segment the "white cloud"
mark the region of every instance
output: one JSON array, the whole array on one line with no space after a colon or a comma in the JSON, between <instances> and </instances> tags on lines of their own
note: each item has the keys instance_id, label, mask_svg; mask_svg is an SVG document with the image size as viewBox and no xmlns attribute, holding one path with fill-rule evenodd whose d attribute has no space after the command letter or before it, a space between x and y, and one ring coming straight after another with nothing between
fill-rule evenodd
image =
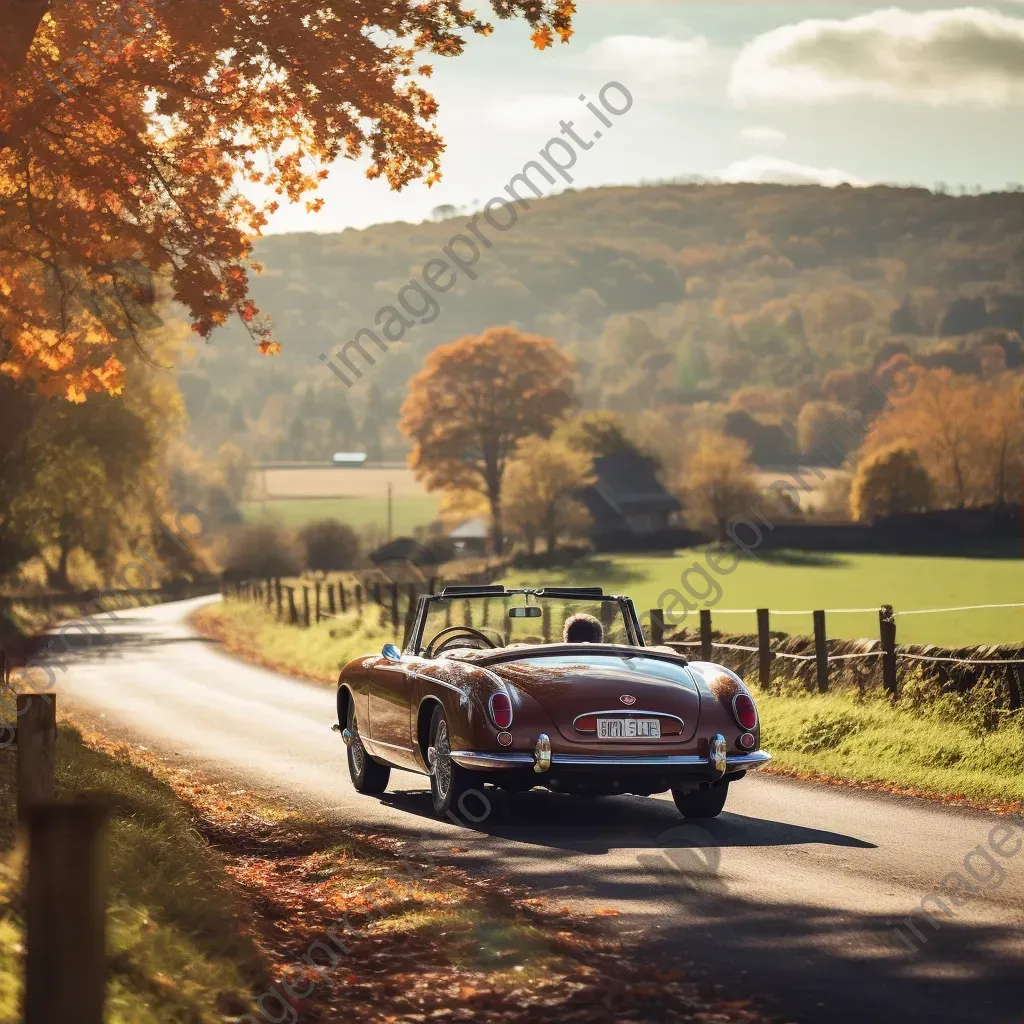
<instances>
[{"instance_id":1,"label":"white cloud","mask_svg":"<svg viewBox=\"0 0 1024 1024\"><path fill-rule=\"evenodd\" d=\"M740 133L742 138L746 140L761 143L774 144L786 141L786 135L778 129L768 126L747 126L742 129Z\"/></svg>"},{"instance_id":2,"label":"white cloud","mask_svg":"<svg viewBox=\"0 0 1024 1024\"><path fill-rule=\"evenodd\" d=\"M580 102L576 96L549 94L525 94L515 99L497 104L492 107L493 116L504 123L525 126L540 124L557 126L560 119L580 112Z\"/></svg>"},{"instance_id":3,"label":"white cloud","mask_svg":"<svg viewBox=\"0 0 1024 1024\"><path fill-rule=\"evenodd\" d=\"M733 162L719 175L726 182L767 182L783 184L816 184L832 187L844 183L862 187L870 183L836 168L818 168L770 156L761 155Z\"/></svg>"},{"instance_id":4,"label":"white cloud","mask_svg":"<svg viewBox=\"0 0 1024 1024\"><path fill-rule=\"evenodd\" d=\"M1024 20L974 6L954 9L913 12L895 8L878 10L844 20L811 19L769 31L745 46L732 66L729 93L738 102L781 100L819 102L857 96L940 105L1002 106L1024 101Z\"/></svg>"},{"instance_id":5,"label":"white cloud","mask_svg":"<svg viewBox=\"0 0 1024 1024\"><path fill-rule=\"evenodd\" d=\"M713 62L710 41L705 36L694 36L684 39L638 35L620 35L608 37L588 48L582 56L582 62L589 68L622 77L623 84L630 88L633 82L651 83L658 82L669 84L676 81L692 79L702 74Z\"/></svg>"}]
</instances>

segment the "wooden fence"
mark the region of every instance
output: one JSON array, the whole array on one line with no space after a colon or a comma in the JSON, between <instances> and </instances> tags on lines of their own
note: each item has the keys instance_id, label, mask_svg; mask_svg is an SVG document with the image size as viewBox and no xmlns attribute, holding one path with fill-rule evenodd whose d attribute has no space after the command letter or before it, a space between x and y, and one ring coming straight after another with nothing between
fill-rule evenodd
<instances>
[{"instance_id":1,"label":"wooden fence","mask_svg":"<svg viewBox=\"0 0 1024 1024\"><path fill-rule=\"evenodd\" d=\"M744 677L756 677L759 684L768 689L784 678L799 680L810 690L825 694L837 683L855 686L862 691L880 686L893 697L898 695L903 676L909 668L920 667L925 677L934 678L959 693L968 693L983 676L1000 676L1005 692L1004 706L1013 712L1024 706L1022 676L1024 669L1024 645L941 648L931 645L898 645L896 614L890 605L878 609L878 638L844 639L827 637L827 610L812 611L813 636L792 635L771 630L771 610L756 609L757 632L753 634L726 634L713 629L711 610L701 609L697 630L683 629L669 634L662 609L650 610L650 642L664 644L690 658L724 664Z\"/></svg>"},{"instance_id":2,"label":"wooden fence","mask_svg":"<svg viewBox=\"0 0 1024 1024\"><path fill-rule=\"evenodd\" d=\"M396 633L412 620L420 595L437 593L443 583L434 577L423 582L400 583L372 580L365 582L332 582L315 580L297 585L283 584L279 578L222 583L221 591L223 596L264 606L281 621L305 628L324 620L351 613L363 616L373 607L383 628L389 625Z\"/></svg>"}]
</instances>

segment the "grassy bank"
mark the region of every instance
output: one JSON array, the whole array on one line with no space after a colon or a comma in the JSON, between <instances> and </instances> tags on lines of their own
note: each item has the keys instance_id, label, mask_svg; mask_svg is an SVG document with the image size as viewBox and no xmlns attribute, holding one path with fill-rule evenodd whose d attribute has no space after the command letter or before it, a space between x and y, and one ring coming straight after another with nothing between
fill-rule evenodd
<instances>
[{"instance_id":1,"label":"grassy bank","mask_svg":"<svg viewBox=\"0 0 1024 1024\"><path fill-rule=\"evenodd\" d=\"M274 614L261 606L243 602L226 601L206 607L194 617L194 623L203 633L220 641L228 650L248 660L285 673L324 682L336 683L340 668L353 658L379 652L386 642L401 644L402 636L394 634L389 624L380 627L380 608L368 608L364 618L351 614L323 620L307 629L278 622Z\"/></svg>"},{"instance_id":2,"label":"grassy bank","mask_svg":"<svg viewBox=\"0 0 1024 1024\"><path fill-rule=\"evenodd\" d=\"M238 894L224 872L221 861L196 830L191 810L167 786L142 769L86 746L77 730L60 728L57 750L57 787L59 798L95 797L109 801L113 809L108 832L110 891L108 930L111 964L107 1019L110 1024L150 1024L221 1019L243 1013L262 974L259 957L247 930ZM23 908L19 895L25 850L15 839L15 751L0 751L0 1023L11 1024L20 1019L19 1007L23 941Z\"/></svg>"},{"instance_id":3,"label":"grassy bank","mask_svg":"<svg viewBox=\"0 0 1024 1024\"><path fill-rule=\"evenodd\" d=\"M768 694L753 686L763 725L763 745L773 754L773 770L811 778L824 778L898 789L922 795L959 798L974 803L1003 806L1024 800L1024 715L1007 716L996 729L987 728L976 709L960 707L955 697L917 705L904 701L895 707L882 696L861 699L850 693L819 695L806 693Z\"/></svg>"}]
</instances>

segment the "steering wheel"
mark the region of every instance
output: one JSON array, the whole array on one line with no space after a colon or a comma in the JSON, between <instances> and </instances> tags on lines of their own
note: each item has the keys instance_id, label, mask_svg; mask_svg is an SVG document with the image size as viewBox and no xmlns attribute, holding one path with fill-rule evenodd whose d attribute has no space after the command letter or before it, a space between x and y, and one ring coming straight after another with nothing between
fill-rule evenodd
<instances>
[{"instance_id":1,"label":"steering wheel","mask_svg":"<svg viewBox=\"0 0 1024 1024\"><path fill-rule=\"evenodd\" d=\"M423 656L428 659L436 657L448 649L458 646L458 642L463 639L462 633L482 642L490 649L495 649L499 646L479 630L469 626L461 625L454 625L440 630L432 639L425 650Z\"/></svg>"}]
</instances>

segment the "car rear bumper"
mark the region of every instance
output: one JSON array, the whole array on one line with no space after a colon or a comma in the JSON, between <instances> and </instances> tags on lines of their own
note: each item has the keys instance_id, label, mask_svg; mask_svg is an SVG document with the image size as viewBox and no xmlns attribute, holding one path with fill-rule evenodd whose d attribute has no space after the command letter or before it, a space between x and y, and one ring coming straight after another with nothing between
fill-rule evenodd
<instances>
[{"instance_id":1,"label":"car rear bumper","mask_svg":"<svg viewBox=\"0 0 1024 1024\"><path fill-rule=\"evenodd\" d=\"M697 755L580 755L552 753L550 757L550 770L618 769L648 771L662 769L680 773L700 775L714 770L711 759ZM522 752L480 752L457 750L450 755L456 763L467 769L498 771L537 767L535 755ZM758 769L772 759L767 751L760 750L747 753L726 756L726 773Z\"/></svg>"}]
</instances>

